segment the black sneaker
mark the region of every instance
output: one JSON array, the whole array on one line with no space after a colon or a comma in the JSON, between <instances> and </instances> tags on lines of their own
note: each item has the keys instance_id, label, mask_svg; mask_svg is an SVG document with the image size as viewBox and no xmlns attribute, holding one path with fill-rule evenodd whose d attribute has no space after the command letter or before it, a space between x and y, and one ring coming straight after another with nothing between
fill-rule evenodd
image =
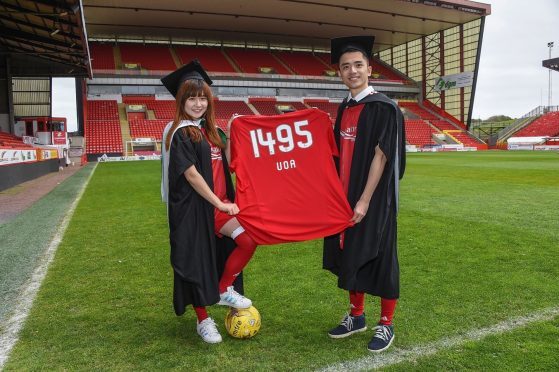
<instances>
[{"instance_id":1,"label":"black sneaker","mask_svg":"<svg viewBox=\"0 0 559 372\"><path fill-rule=\"evenodd\" d=\"M328 332L328 335L332 338L343 338L351 335L355 333L360 332L366 331L367 328L365 320L365 314L358 316L352 316L347 312L339 325Z\"/></svg>"},{"instance_id":2,"label":"black sneaker","mask_svg":"<svg viewBox=\"0 0 559 372\"><path fill-rule=\"evenodd\" d=\"M374 335L368 345L368 350L372 352L381 352L389 348L395 337L394 333L394 329L393 325L384 325L380 324L375 327L376 330Z\"/></svg>"}]
</instances>

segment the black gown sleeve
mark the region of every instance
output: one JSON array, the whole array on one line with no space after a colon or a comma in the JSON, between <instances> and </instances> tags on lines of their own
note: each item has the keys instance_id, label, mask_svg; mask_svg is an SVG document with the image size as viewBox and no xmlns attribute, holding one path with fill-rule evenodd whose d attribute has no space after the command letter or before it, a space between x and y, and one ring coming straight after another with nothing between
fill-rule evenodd
<instances>
[{"instance_id":1,"label":"black gown sleeve","mask_svg":"<svg viewBox=\"0 0 559 372\"><path fill-rule=\"evenodd\" d=\"M184 173L189 168L197 163L196 159L195 150L192 142L189 137L184 134L181 129L178 129L171 142L171 151L169 161L169 174L178 175Z\"/></svg>"},{"instance_id":2,"label":"black gown sleeve","mask_svg":"<svg viewBox=\"0 0 559 372\"><path fill-rule=\"evenodd\" d=\"M394 109L388 105L382 105L382 120L378 123L381 127L378 139L378 145L385 155L387 159L387 162L391 162L395 154L396 146L397 133L398 131L396 119L396 113Z\"/></svg>"}]
</instances>

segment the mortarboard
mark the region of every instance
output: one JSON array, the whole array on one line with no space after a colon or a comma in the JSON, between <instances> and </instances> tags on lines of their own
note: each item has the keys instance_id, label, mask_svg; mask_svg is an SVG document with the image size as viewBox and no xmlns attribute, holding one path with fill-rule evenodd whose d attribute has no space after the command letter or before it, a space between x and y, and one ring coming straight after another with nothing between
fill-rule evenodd
<instances>
[{"instance_id":1,"label":"mortarboard","mask_svg":"<svg viewBox=\"0 0 559 372\"><path fill-rule=\"evenodd\" d=\"M351 36L347 37L343 37L331 39L331 64L338 64L340 58L343 54L349 50L357 50L363 52L366 57L370 59L372 55L372 50L374 42L374 36Z\"/></svg>"},{"instance_id":2,"label":"mortarboard","mask_svg":"<svg viewBox=\"0 0 559 372\"><path fill-rule=\"evenodd\" d=\"M172 95L176 97L180 84L187 80L201 80L205 81L208 85L212 85L212 81L202 66L197 59L195 59L166 76L161 79L163 84Z\"/></svg>"}]
</instances>

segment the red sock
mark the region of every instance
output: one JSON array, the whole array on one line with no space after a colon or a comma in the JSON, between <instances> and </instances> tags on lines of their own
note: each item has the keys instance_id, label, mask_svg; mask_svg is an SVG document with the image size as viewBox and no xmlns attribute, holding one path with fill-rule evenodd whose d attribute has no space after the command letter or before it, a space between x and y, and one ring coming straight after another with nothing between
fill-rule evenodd
<instances>
[{"instance_id":1,"label":"red sock","mask_svg":"<svg viewBox=\"0 0 559 372\"><path fill-rule=\"evenodd\" d=\"M208 315L205 307L199 307L193 306L194 310L195 311L197 316L198 322L199 323L208 318Z\"/></svg>"},{"instance_id":2,"label":"red sock","mask_svg":"<svg viewBox=\"0 0 559 372\"><path fill-rule=\"evenodd\" d=\"M381 318L379 323L385 325L391 325L395 310L396 305L397 303L397 299L389 299L381 298Z\"/></svg>"},{"instance_id":3,"label":"red sock","mask_svg":"<svg viewBox=\"0 0 559 372\"><path fill-rule=\"evenodd\" d=\"M243 232L234 239L237 246L232 252L226 261L225 268L219 283L219 292L222 293L226 291L227 287L231 286L237 275L241 272L251 259L255 251L257 245L247 233Z\"/></svg>"},{"instance_id":4,"label":"red sock","mask_svg":"<svg viewBox=\"0 0 559 372\"><path fill-rule=\"evenodd\" d=\"M349 291L351 308L351 316L359 316L363 314L364 312L364 302L365 294L362 292L353 291Z\"/></svg>"}]
</instances>

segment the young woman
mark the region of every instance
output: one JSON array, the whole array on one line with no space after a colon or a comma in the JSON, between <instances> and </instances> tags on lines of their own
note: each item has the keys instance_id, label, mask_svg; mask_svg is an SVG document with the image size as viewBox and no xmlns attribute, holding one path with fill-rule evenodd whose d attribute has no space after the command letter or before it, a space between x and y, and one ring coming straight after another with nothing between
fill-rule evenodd
<instances>
[{"instance_id":1,"label":"young woman","mask_svg":"<svg viewBox=\"0 0 559 372\"><path fill-rule=\"evenodd\" d=\"M208 315L205 307L216 303L237 308L249 308L253 303L235 290L232 284L251 258L257 245L245 231L234 216L240 211L233 201L234 193L225 152L227 141L225 134L215 125L213 95L209 86L213 83L200 64L195 60L162 79L163 83L176 99L176 113L174 121L169 123L163 134L163 161L162 192L163 198L167 203L170 234L171 260L174 271L174 307L177 315L182 315L187 305L193 306L197 316L197 332L206 343L218 343L222 340L215 323ZM216 235L231 237L236 245L226 260L219 283L217 267L221 252L216 247Z\"/></svg>"}]
</instances>

